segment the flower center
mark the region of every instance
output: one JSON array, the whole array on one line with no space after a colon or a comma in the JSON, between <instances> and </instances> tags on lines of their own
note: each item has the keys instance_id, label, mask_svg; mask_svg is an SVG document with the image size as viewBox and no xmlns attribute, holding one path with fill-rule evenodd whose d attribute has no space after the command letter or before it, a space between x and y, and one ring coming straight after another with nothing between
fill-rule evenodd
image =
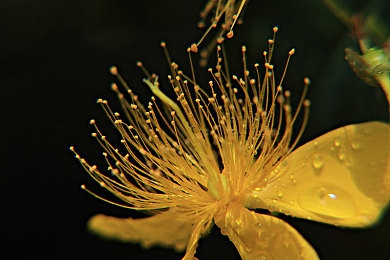
<instances>
[{"instance_id":1,"label":"flower center","mask_svg":"<svg viewBox=\"0 0 390 260\"><path fill-rule=\"evenodd\" d=\"M231 192L230 183L228 178L224 173L217 175L217 178L213 177L215 176L210 176L207 183L208 193L212 198L216 200L220 200L224 197L228 197L229 196Z\"/></svg>"}]
</instances>

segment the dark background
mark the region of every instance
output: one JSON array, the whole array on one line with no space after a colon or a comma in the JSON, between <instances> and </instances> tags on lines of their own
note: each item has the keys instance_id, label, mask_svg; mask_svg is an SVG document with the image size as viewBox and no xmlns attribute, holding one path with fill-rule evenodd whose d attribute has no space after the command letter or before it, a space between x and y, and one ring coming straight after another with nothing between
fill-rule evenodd
<instances>
[{"instance_id":1,"label":"dark background","mask_svg":"<svg viewBox=\"0 0 390 260\"><path fill-rule=\"evenodd\" d=\"M143 75L134 63L141 59L150 70L164 76L168 71L163 53L159 46L160 40L165 40L172 56L181 64L188 64L185 48L199 39L203 31L197 28L198 14L206 1L173 0L169 1L149 0L137 1L103 0L92 1L56 0L15 0L0 2L1 120L1 209L3 247L2 254L11 259L34 257L42 259L170 259L179 259L181 255L159 248L144 250L137 246L103 241L88 233L85 228L86 219L97 213L126 216L134 213L101 202L80 189L82 183L97 188L78 163L68 148L73 145L92 162L102 160L100 149L90 136L91 128L88 123L90 118L103 119L105 115L95 103L98 97L108 98L115 105L115 96L109 89L110 82L114 80L108 73L108 67L116 63L129 84L147 99L149 92L141 82ZM290 65L284 87L299 96L303 77L308 76L313 80L308 95L312 102L311 116L302 143L342 125L370 120L388 121L387 104L380 88L367 87L352 72L343 58L345 46L358 50L349 30L342 24L318 1L309 0L295 1L268 1L252 0L244 17L244 25L235 28L235 37L227 43L231 51L231 66L240 69L240 45L247 44L249 62L262 61L261 53L267 46L266 41L272 34L272 26L279 25L274 64L284 64L287 53L294 46L297 52ZM297 229L314 247L322 259L390 259L390 217L387 211L382 222L373 228L362 230L344 229L288 217L281 217ZM201 259L239 259L234 247L215 227L210 236L201 240L196 256ZM354 11L363 13L374 12L383 20L390 11L387 1L349 1L342 2Z\"/></svg>"}]
</instances>

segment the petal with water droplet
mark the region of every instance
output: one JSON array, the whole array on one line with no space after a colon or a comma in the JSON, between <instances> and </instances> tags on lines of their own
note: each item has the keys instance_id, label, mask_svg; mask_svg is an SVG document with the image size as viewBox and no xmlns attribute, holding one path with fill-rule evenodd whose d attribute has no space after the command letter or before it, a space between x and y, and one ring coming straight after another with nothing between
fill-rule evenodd
<instances>
[{"instance_id":1,"label":"petal with water droplet","mask_svg":"<svg viewBox=\"0 0 390 260\"><path fill-rule=\"evenodd\" d=\"M265 259L269 260L276 259L293 259L312 260L319 259L315 251L307 241L292 227L287 223L277 217L256 213L245 208L240 203L233 203L228 205L226 210L219 213L214 219L216 224L221 228L221 232L229 237L236 247L242 259L246 260L259 259Z\"/></svg>"},{"instance_id":2,"label":"petal with water droplet","mask_svg":"<svg viewBox=\"0 0 390 260\"><path fill-rule=\"evenodd\" d=\"M377 122L369 122L360 124L346 126L332 131L298 148L286 158L283 162L278 165L279 173L272 179L258 192L256 201L249 195L244 205L253 208L259 207L299 217L332 224L353 227L362 227L375 223L380 217L383 210L390 200L390 173L388 164L390 147L389 142L389 124ZM254 185L248 190L248 194L252 193ZM276 196L280 191L284 193L282 197ZM293 182L290 176L294 176ZM275 206L274 200L278 201Z\"/></svg>"}]
</instances>

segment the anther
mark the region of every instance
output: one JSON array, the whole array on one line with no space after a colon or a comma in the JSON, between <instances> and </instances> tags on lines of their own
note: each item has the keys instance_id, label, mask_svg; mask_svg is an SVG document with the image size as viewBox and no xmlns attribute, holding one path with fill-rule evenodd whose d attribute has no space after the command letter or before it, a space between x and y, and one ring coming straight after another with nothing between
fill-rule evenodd
<instances>
[{"instance_id":1,"label":"anther","mask_svg":"<svg viewBox=\"0 0 390 260\"><path fill-rule=\"evenodd\" d=\"M112 83L111 85L111 89L116 92L118 91L118 87L116 83Z\"/></svg>"},{"instance_id":2,"label":"anther","mask_svg":"<svg viewBox=\"0 0 390 260\"><path fill-rule=\"evenodd\" d=\"M116 66L111 66L109 69L110 73L115 76L117 76L118 75L118 71Z\"/></svg>"},{"instance_id":3,"label":"anther","mask_svg":"<svg viewBox=\"0 0 390 260\"><path fill-rule=\"evenodd\" d=\"M307 77L305 77L304 80L304 84L307 85L311 84L311 80Z\"/></svg>"},{"instance_id":4,"label":"anther","mask_svg":"<svg viewBox=\"0 0 390 260\"><path fill-rule=\"evenodd\" d=\"M190 46L190 50L195 53L199 52L198 51L198 46L194 43Z\"/></svg>"},{"instance_id":5,"label":"anther","mask_svg":"<svg viewBox=\"0 0 390 260\"><path fill-rule=\"evenodd\" d=\"M305 107L309 107L311 105L311 101L307 99L305 99L303 103L303 104Z\"/></svg>"},{"instance_id":6,"label":"anther","mask_svg":"<svg viewBox=\"0 0 390 260\"><path fill-rule=\"evenodd\" d=\"M220 44L224 42L225 38L223 37L218 37L217 39L217 43Z\"/></svg>"}]
</instances>

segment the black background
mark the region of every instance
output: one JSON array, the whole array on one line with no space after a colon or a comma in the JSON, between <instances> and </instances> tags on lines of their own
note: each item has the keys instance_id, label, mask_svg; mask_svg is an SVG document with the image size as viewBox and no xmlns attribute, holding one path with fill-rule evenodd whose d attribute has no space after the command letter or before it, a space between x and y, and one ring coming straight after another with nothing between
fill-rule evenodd
<instances>
[{"instance_id":1,"label":"black background","mask_svg":"<svg viewBox=\"0 0 390 260\"><path fill-rule=\"evenodd\" d=\"M96 187L93 182L83 171L68 148L73 145L92 162L101 160L99 147L90 136L91 128L88 122L90 118L103 119L105 115L94 102L98 97L108 98L114 105L116 96L108 89L113 78L108 74L108 67L116 63L131 86L147 99L149 92L141 82L143 74L134 64L141 59L148 69L163 76L169 71L159 44L164 39L175 61L187 65L186 47L200 38L203 31L197 28L198 14L206 1L173 0L169 1L149 0L139 1L104 0L90 1L13 0L0 2L1 112L1 209L3 247L2 254L12 259L35 257L42 259L170 259L179 259L181 255L159 248L144 250L137 246L112 242L105 242L88 233L85 228L86 219L97 213L126 216L134 213L101 202L80 189L80 184ZM262 61L261 53L267 46L266 40L272 35L272 26L279 25L274 64L284 64L287 53L294 46L297 52L292 60L284 87L299 96L303 77L309 76L313 82L308 95L312 102L311 116L302 143L342 125L370 120L388 121L387 104L380 88L367 87L353 74L344 60L343 49L348 46L358 50L350 32L318 1L269 1L251 0L244 19L244 25L235 28L235 37L228 42L233 68L240 68L240 45L245 44L248 48L249 62ZM390 259L390 217L387 211L382 222L373 228L362 230L349 230L283 216L281 217L296 228L315 248L323 259ZM215 227L209 237L201 239L196 256L201 259L239 259L234 247ZM356 1L342 1L353 10L367 12L379 5L378 16L390 11L387 1Z\"/></svg>"}]
</instances>

